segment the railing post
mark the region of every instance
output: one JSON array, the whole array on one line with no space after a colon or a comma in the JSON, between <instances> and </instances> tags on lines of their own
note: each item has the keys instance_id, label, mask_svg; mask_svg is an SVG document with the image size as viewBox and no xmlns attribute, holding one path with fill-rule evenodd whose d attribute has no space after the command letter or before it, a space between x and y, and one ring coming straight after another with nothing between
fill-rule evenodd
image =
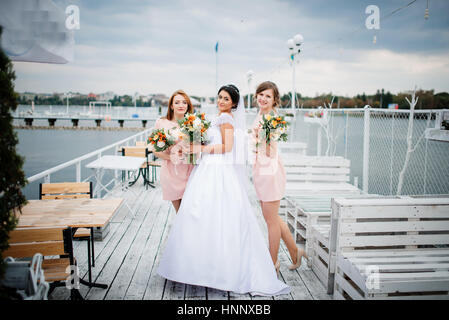
<instances>
[{"instance_id":1,"label":"railing post","mask_svg":"<svg viewBox=\"0 0 449 320\"><path fill-rule=\"evenodd\" d=\"M80 161L76 163L76 182L81 182L81 161Z\"/></svg>"},{"instance_id":2,"label":"railing post","mask_svg":"<svg viewBox=\"0 0 449 320\"><path fill-rule=\"evenodd\" d=\"M317 138L317 156L321 156L321 140L322 140L321 136L321 132L322 130L321 125L318 125Z\"/></svg>"},{"instance_id":3,"label":"railing post","mask_svg":"<svg viewBox=\"0 0 449 320\"><path fill-rule=\"evenodd\" d=\"M369 153L370 131L370 107L371 106L367 105L364 108L364 131L363 154L363 186L362 188L365 193L368 193L369 185Z\"/></svg>"}]
</instances>

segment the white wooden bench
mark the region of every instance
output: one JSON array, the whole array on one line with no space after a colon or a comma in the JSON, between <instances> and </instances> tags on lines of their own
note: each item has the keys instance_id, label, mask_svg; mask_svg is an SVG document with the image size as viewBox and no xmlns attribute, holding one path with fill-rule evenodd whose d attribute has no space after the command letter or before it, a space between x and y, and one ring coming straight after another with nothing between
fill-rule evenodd
<instances>
[{"instance_id":1,"label":"white wooden bench","mask_svg":"<svg viewBox=\"0 0 449 320\"><path fill-rule=\"evenodd\" d=\"M283 153L283 161L287 179L286 190L287 195L320 194L344 193L347 194L360 194L361 190L357 187L349 183L350 181L350 160L337 156L333 157L323 156L303 156L295 154L288 155Z\"/></svg>"},{"instance_id":2,"label":"white wooden bench","mask_svg":"<svg viewBox=\"0 0 449 320\"><path fill-rule=\"evenodd\" d=\"M308 255L312 254L313 248L311 242L307 243L307 239L310 238L310 226L314 224L330 224L331 208L331 198L335 197L360 195L362 192L359 188L349 183L350 179L350 160L340 157L324 157L291 155L283 158L287 181L286 190L286 199L288 203L285 219L290 229L294 234L294 238L299 242L305 242L305 248Z\"/></svg>"},{"instance_id":3,"label":"white wooden bench","mask_svg":"<svg viewBox=\"0 0 449 320\"><path fill-rule=\"evenodd\" d=\"M330 254L329 249L329 237L331 225L329 224L315 224L311 226L311 235L309 241L312 245L313 250L309 256L310 261L312 270L324 286L326 288L330 286L329 279Z\"/></svg>"},{"instance_id":4,"label":"white wooden bench","mask_svg":"<svg viewBox=\"0 0 449 320\"><path fill-rule=\"evenodd\" d=\"M292 154L305 156L306 155L307 147L307 143L301 142L278 142L278 147L281 151L281 155L288 154L286 155Z\"/></svg>"},{"instance_id":5,"label":"white wooden bench","mask_svg":"<svg viewBox=\"0 0 449 320\"><path fill-rule=\"evenodd\" d=\"M335 198L332 203L332 222L329 245L330 253L336 245L336 268L334 286L334 299L449 299L449 195L442 197L405 197L378 199L351 199ZM338 223L334 224L335 219Z\"/></svg>"},{"instance_id":6,"label":"white wooden bench","mask_svg":"<svg viewBox=\"0 0 449 320\"><path fill-rule=\"evenodd\" d=\"M327 294L332 294L334 285L333 284L335 269L335 254L336 250L335 239L331 244L330 239L330 233L331 227L336 228L337 220L328 218L330 220L320 220L314 221L309 225L308 232L308 241L306 242L309 256L309 264L313 272L315 273L322 283L327 289ZM373 194L368 195L350 196L342 196L346 199L360 199L385 198L385 197ZM332 196L332 198L341 198L338 196Z\"/></svg>"}]
</instances>

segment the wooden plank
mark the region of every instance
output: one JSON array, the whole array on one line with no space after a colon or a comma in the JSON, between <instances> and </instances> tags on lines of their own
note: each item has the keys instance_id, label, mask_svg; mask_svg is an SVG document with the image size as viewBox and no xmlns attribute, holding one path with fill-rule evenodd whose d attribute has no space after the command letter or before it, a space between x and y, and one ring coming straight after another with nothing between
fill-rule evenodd
<instances>
[{"instance_id":1,"label":"wooden plank","mask_svg":"<svg viewBox=\"0 0 449 320\"><path fill-rule=\"evenodd\" d=\"M343 191L352 191L352 193L360 193L360 189L359 189L353 185L346 183L309 183L287 182L286 186L287 194L289 196L289 192L296 191L301 191L309 193L314 193L318 192L323 193L323 191L331 191L336 193L340 193Z\"/></svg>"},{"instance_id":2,"label":"wooden plank","mask_svg":"<svg viewBox=\"0 0 449 320\"><path fill-rule=\"evenodd\" d=\"M184 300L185 298L186 284L168 280L166 280L166 284L163 297L163 300Z\"/></svg>"},{"instance_id":3,"label":"wooden plank","mask_svg":"<svg viewBox=\"0 0 449 320\"><path fill-rule=\"evenodd\" d=\"M347 223L343 220L341 223L341 233L354 233L377 232L403 232L414 231L418 232L423 231L449 231L449 221L443 221L439 220L431 221L417 221L413 222L403 221L395 221L373 222L365 222Z\"/></svg>"},{"instance_id":4,"label":"wooden plank","mask_svg":"<svg viewBox=\"0 0 449 320\"><path fill-rule=\"evenodd\" d=\"M407 207L410 206L414 207L427 206L433 207L434 206L445 206L449 205L449 195L446 197L431 197L423 198L415 197L383 197L385 198L380 197L372 199L368 198L354 199L348 199L340 198L336 199L337 204L344 207L352 206L353 207L368 207L399 206L403 206Z\"/></svg>"},{"instance_id":5,"label":"wooden plank","mask_svg":"<svg viewBox=\"0 0 449 320\"><path fill-rule=\"evenodd\" d=\"M65 182L61 183L43 183L42 186L42 194L55 194L76 193L89 193L90 191L90 183L88 182Z\"/></svg>"},{"instance_id":6,"label":"wooden plank","mask_svg":"<svg viewBox=\"0 0 449 320\"><path fill-rule=\"evenodd\" d=\"M88 199L90 198L90 194L59 194L57 195L44 195L42 196L42 200L52 200L71 199Z\"/></svg>"},{"instance_id":7,"label":"wooden plank","mask_svg":"<svg viewBox=\"0 0 449 320\"><path fill-rule=\"evenodd\" d=\"M107 250L104 249L101 256L95 262L96 266L93 269L93 276L97 282L111 285L124 259L135 236L143 217L142 217L147 211L147 206L145 201L135 203L136 214L134 219L129 217L123 221L119 228L115 238L108 243ZM109 291L99 288L91 288L88 292L86 296L87 299L96 300L104 299Z\"/></svg>"},{"instance_id":8,"label":"wooden plank","mask_svg":"<svg viewBox=\"0 0 449 320\"><path fill-rule=\"evenodd\" d=\"M407 257L394 257L378 258L380 257L374 258L370 258L362 257L364 258L354 257L350 258L351 262L357 265L369 264L372 265L374 261L375 263L380 265L387 264L393 264L414 263L419 264L431 262L440 262L449 263L449 256L436 257L430 256L431 257L413 256Z\"/></svg>"},{"instance_id":9,"label":"wooden plank","mask_svg":"<svg viewBox=\"0 0 449 320\"><path fill-rule=\"evenodd\" d=\"M423 258L435 256L447 256L449 253L449 249L441 248L423 248L418 250L414 249L410 250L406 249L400 249L366 250L361 250L346 252L343 253L345 257L350 258L348 257L362 258L366 257L370 258L382 258L406 256L411 257L421 257Z\"/></svg>"},{"instance_id":10,"label":"wooden plank","mask_svg":"<svg viewBox=\"0 0 449 320\"><path fill-rule=\"evenodd\" d=\"M368 247L391 246L419 245L444 245L449 244L449 235L439 235L406 235L384 236L349 236L341 235L339 239L340 248L349 247L351 248L356 247Z\"/></svg>"},{"instance_id":11,"label":"wooden plank","mask_svg":"<svg viewBox=\"0 0 449 320\"><path fill-rule=\"evenodd\" d=\"M431 272L449 270L449 263L423 263L425 262L417 263L412 263L390 264L380 263L376 261L375 265L379 272L402 272L406 273L411 272L422 272L429 271ZM356 268L362 273L364 273L367 267L374 265L372 264L356 264L351 260L352 263L354 263Z\"/></svg>"},{"instance_id":12,"label":"wooden plank","mask_svg":"<svg viewBox=\"0 0 449 320\"><path fill-rule=\"evenodd\" d=\"M300 181L309 182L328 182L337 183L346 182L350 181L349 176L341 175L323 175L301 174L294 174L287 172L287 181L290 182L296 182Z\"/></svg>"},{"instance_id":13,"label":"wooden plank","mask_svg":"<svg viewBox=\"0 0 449 320\"><path fill-rule=\"evenodd\" d=\"M358 218L425 218L429 219L434 218L449 218L449 206L358 206L356 207L341 207L340 214L342 219L347 218L357 219Z\"/></svg>"},{"instance_id":14,"label":"wooden plank","mask_svg":"<svg viewBox=\"0 0 449 320\"><path fill-rule=\"evenodd\" d=\"M64 249L64 245L63 241L41 241L43 242L25 243L12 244L1 254L5 257L12 256L10 257L16 258L33 257L35 253L40 253L44 256L62 255L65 253Z\"/></svg>"},{"instance_id":15,"label":"wooden plank","mask_svg":"<svg viewBox=\"0 0 449 320\"><path fill-rule=\"evenodd\" d=\"M155 238L150 247L149 251L153 252L156 258L154 262L154 266L152 268L149 279L146 284L143 299L146 300L159 300L163 298L166 284L167 281L156 272L156 268L159 264L160 259L162 255L162 250L164 249L167 238L170 231L172 220L174 217L174 213L168 213L163 221L161 218L161 224L157 224L160 226L159 230L161 230L158 237L155 233Z\"/></svg>"},{"instance_id":16,"label":"wooden plank","mask_svg":"<svg viewBox=\"0 0 449 320\"><path fill-rule=\"evenodd\" d=\"M146 241L153 229L154 224L157 219L158 214L162 214L159 209L157 203L163 203L160 200L160 193L153 192L151 196L143 202L147 203L151 203L151 206L142 207L146 211L142 221L137 220L136 223L140 224L139 228L136 232L136 236L131 244L127 253L117 273L113 283L111 284L106 298L109 300L120 300L124 299L133 276L139 263L144 251L146 250ZM157 199L154 199L156 195L157 193Z\"/></svg>"},{"instance_id":17,"label":"wooden plank","mask_svg":"<svg viewBox=\"0 0 449 320\"><path fill-rule=\"evenodd\" d=\"M229 300L229 293L226 291L224 291L212 288L206 288L207 296L207 300Z\"/></svg>"},{"instance_id":18,"label":"wooden plank","mask_svg":"<svg viewBox=\"0 0 449 320\"><path fill-rule=\"evenodd\" d=\"M338 273L335 276L335 282L340 289L339 291L342 297L342 290L343 290L354 300L363 300L364 298L351 284Z\"/></svg>"},{"instance_id":19,"label":"wooden plank","mask_svg":"<svg viewBox=\"0 0 449 320\"><path fill-rule=\"evenodd\" d=\"M206 300L206 288L202 286L191 285L187 285L186 287L185 296L185 300Z\"/></svg>"},{"instance_id":20,"label":"wooden plank","mask_svg":"<svg viewBox=\"0 0 449 320\"><path fill-rule=\"evenodd\" d=\"M146 292L152 295L149 299L162 299L165 279L156 274L156 269L159 263L159 259L161 255L161 242L165 240L165 236L167 232L166 226L170 217L173 217L175 214L171 207L170 203L166 201L158 202L159 208L154 205L156 198L152 203L150 210L154 210L158 213L155 219L153 227L144 245L145 250L143 251L124 298L127 300L143 299ZM153 287L149 293L148 288L150 280L155 277L156 275L160 280L161 287ZM156 196L158 198L163 197L159 191Z\"/></svg>"},{"instance_id":21,"label":"wooden plank","mask_svg":"<svg viewBox=\"0 0 449 320\"><path fill-rule=\"evenodd\" d=\"M17 228L9 232L9 244L18 243L36 242L43 241L63 241L63 230L68 227L31 227L29 228Z\"/></svg>"},{"instance_id":22,"label":"wooden plank","mask_svg":"<svg viewBox=\"0 0 449 320\"><path fill-rule=\"evenodd\" d=\"M291 174L316 174L320 175L324 174L341 175L348 175L350 174L350 170L349 168L339 167L322 167L318 168L314 167L310 167L290 166L286 166L285 169L286 173Z\"/></svg>"},{"instance_id":23,"label":"wooden plank","mask_svg":"<svg viewBox=\"0 0 449 320\"><path fill-rule=\"evenodd\" d=\"M109 199L85 199L49 200L29 200L27 205L22 208L22 214L18 215L19 220L18 227L51 226L93 227L103 227L120 207L124 199L116 198Z\"/></svg>"}]
</instances>

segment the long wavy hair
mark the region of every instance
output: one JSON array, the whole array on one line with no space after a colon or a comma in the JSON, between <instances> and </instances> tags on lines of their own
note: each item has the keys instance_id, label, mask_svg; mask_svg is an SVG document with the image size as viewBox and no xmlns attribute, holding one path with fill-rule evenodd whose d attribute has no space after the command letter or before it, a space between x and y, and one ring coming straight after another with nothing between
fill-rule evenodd
<instances>
[{"instance_id":1,"label":"long wavy hair","mask_svg":"<svg viewBox=\"0 0 449 320\"><path fill-rule=\"evenodd\" d=\"M182 90L178 90L174 92L170 98L168 104L168 108L166 118L167 119L171 121L174 117L174 112L172 108L173 106L174 97L177 95L180 95L184 97L187 103L188 107L186 113L193 113L194 109L190 99L188 95Z\"/></svg>"}]
</instances>

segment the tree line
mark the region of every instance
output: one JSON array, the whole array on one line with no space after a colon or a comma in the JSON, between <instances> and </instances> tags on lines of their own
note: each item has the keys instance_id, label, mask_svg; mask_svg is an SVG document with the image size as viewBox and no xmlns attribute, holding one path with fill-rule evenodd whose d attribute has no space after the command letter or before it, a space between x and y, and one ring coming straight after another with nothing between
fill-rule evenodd
<instances>
[{"instance_id":1,"label":"tree line","mask_svg":"<svg viewBox=\"0 0 449 320\"><path fill-rule=\"evenodd\" d=\"M410 93L405 92L396 94L381 89L371 96L364 93L351 97L335 96L332 108L361 108L368 104L374 108L387 108L391 104L397 104L399 109L408 109L409 105L405 98L410 97ZM436 93L432 90L418 90L416 93L419 99L416 109L440 109L449 108L449 93L445 92ZM330 93L318 95L315 97L307 97L297 93L296 104L296 108L315 108L329 104L334 96ZM50 96L35 95L33 99L28 96L22 95L18 97L17 103L27 105L34 101L35 105L63 105L67 103L66 98L63 98L56 94ZM129 95L117 96L110 100L112 106L134 106L133 98ZM70 105L89 105L89 102L97 100L95 98L84 96L74 96L68 100ZM281 108L291 108L291 94L283 94L281 98ZM143 102L140 98L136 102L136 107L149 107L151 102ZM256 102L252 93L251 96L251 107L256 107ZM166 106L166 102L158 101L157 105ZM247 106L249 96L245 95L245 103ZM202 97L195 96L198 100Z\"/></svg>"},{"instance_id":2,"label":"tree line","mask_svg":"<svg viewBox=\"0 0 449 320\"><path fill-rule=\"evenodd\" d=\"M334 96L332 93L322 94L315 97L307 97L297 93L295 101L296 108L316 108L320 106L329 105L334 97L332 108L362 108L366 105L369 105L373 108L388 108L390 104L397 104L399 109L409 109L409 105L406 99L407 96L410 99L411 94L406 92L395 94L383 89L377 91L374 95L358 94L353 97ZM440 109L449 108L449 93L445 92L436 93L432 90L417 90L416 94L419 98L418 103L414 109ZM291 108L291 94L284 94L281 98L281 108ZM251 107L256 107L256 102L251 94ZM247 94L244 99L247 106Z\"/></svg>"}]
</instances>

